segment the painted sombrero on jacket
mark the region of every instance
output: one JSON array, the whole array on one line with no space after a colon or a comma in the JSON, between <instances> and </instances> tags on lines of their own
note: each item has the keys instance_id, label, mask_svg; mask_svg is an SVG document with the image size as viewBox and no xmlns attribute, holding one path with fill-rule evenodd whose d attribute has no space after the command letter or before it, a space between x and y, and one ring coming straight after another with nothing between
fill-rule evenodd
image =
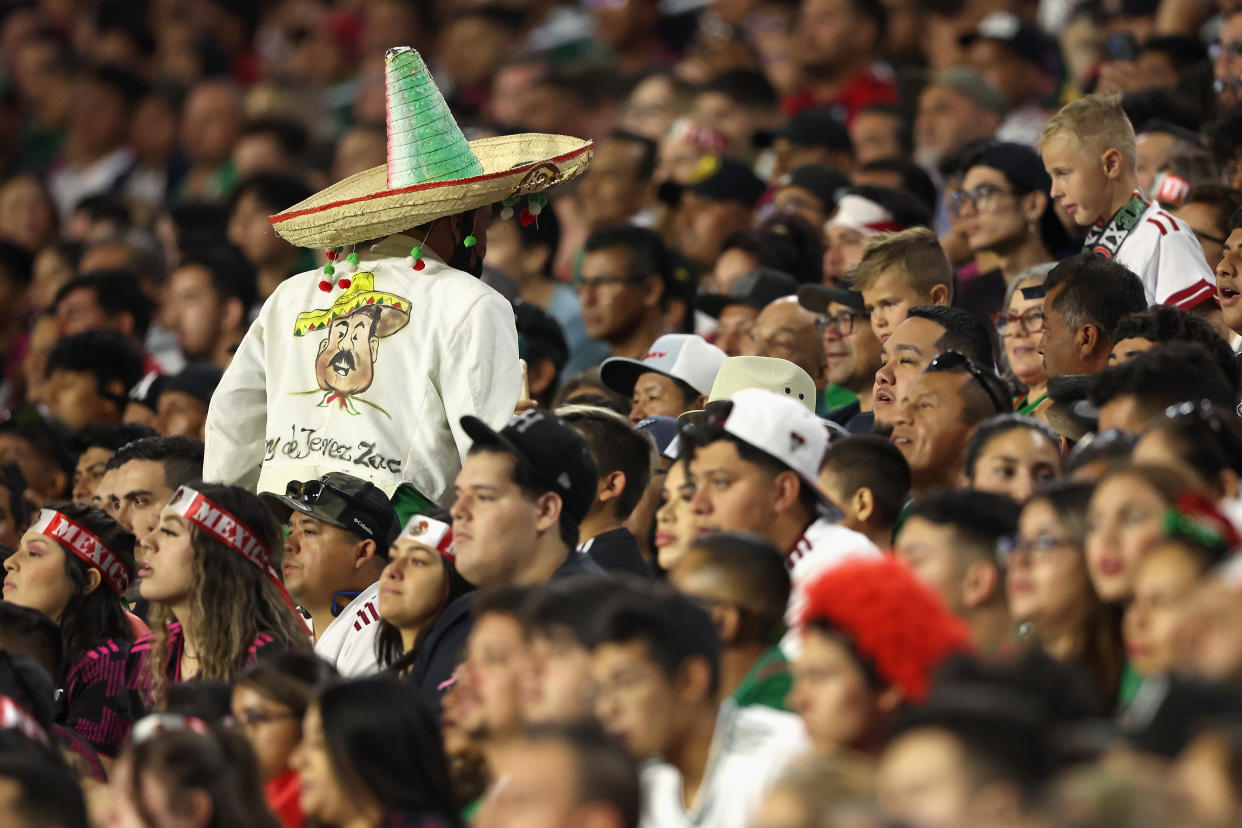
<instances>
[{"instance_id":1,"label":"painted sombrero on jacket","mask_svg":"<svg viewBox=\"0 0 1242 828\"><path fill-rule=\"evenodd\" d=\"M593 142L567 136L531 133L496 137L467 142L419 54L409 47L396 47L386 52L387 163L340 181L269 219L278 235L298 246L328 248L379 238L437 219L519 196L533 194L580 175L588 167L594 148Z\"/></svg>"}]
</instances>

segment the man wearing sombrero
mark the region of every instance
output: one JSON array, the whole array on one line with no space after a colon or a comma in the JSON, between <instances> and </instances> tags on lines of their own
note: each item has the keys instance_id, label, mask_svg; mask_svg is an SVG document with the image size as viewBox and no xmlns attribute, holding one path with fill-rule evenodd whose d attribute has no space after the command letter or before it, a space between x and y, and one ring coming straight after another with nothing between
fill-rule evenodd
<instances>
[{"instance_id":1,"label":"man wearing sombrero","mask_svg":"<svg viewBox=\"0 0 1242 828\"><path fill-rule=\"evenodd\" d=\"M288 482L340 471L371 481L390 495L403 519L431 501L444 501L471 442L460 428L460 417L471 415L499 429L511 418L522 387L516 333L510 303L479 281L491 206L502 201L506 211L520 210L522 222L535 221L545 201L541 191L581 174L591 160L592 143L567 136L530 134L466 141L418 53L403 46L386 53L388 163L345 179L270 219L276 233L298 246L328 248L328 265L284 281L267 301L237 351L212 400L206 427L205 478L281 492Z\"/></svg>"}]
</instances>

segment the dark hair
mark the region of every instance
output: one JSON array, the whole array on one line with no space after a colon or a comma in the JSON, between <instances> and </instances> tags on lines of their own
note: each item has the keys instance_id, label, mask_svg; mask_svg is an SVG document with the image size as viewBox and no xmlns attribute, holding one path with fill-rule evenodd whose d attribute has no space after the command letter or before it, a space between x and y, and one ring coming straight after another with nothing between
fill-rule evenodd
<instances>
[{"instance_id":1,"label":"dark hair","mask_svg":"<svg viewBox=\"0 0 1242 828\"><path fill-rule=\"evenodd\" d=\"M1214 209L1217 213L1219 222L1222 227L1226 227L1230 218L1242 205L1242 190L1226 185L1210 181L1194 184L1183 202L1182 207L1192 204L1202 204Z\"/></svg>"},{"instance_id":2,"label":"dark hair","mask_svg":"<svg viewBox=\"0 0 1242 828\"><path fill-rule=\"evenodd\" d=\"M459 803L454 803L444 750L435 721L406 683L390 678L369 678L331 684L319 694L318 705L326 742L336 774L347 790L365 788L377 801L387 818L433 816L447 826L459 826Z\"/></svg>"},{"instance_id":3,"label":"dark hair","mask_svg":"<svg viewBox=\"0 0 1242 828\"><path fill-rule=\"evenodd\" d=\"M619 415L604 409L596 409L585 406L559 410L558 415L568 424L581 433L596 464L600 477L619 471L625 476L625 485L622 493L616 498L612 508L616 517L623 520L628 518L644 495L651 476L652 441L645 433L639 432Z\"/></svg>"},{"instance_id":4,"label":"dark hair","mask_svg":"<svg viewBox=\"0 0 1242 828\"><path fill-rule=\"evenodd\" d=\"M109 88L121 98L127 110L132 110L146 90L145 85L138 77L119 66L106 64L95 67L88 72L89 80Z\"/></svg>"},{"instance_id":5,"label":"dark hair","mask_svg":"<svg viewBox=\"0 0 1242 828\"><path fill-rule=\"evenodd\" d=\"M779 95L765 75L759 71L748 69L732 69L717 74L701 88L700 93L713 92L723 95L739 105L749 108L775 109L779 102Z\"/></svg>"},{"instance_id":6,"label":"dark hair","mask_svg":"<svg viewBox=\"0 0 1242 828\"><path fill-rule=\"evenodd\" d=\"M116 224L120 230L128 229L132 223L132 219L128 205L117 191L108 191L83 197L73 206L73 213L83 213L92 224L102 222Z\"/></svg>"},{"instance_id":7,"label":"dark hair","mask_svg":"<svg viewBox=\"0 0 1242 828\"><path fill-rule=\"evenodd\" d=\"M925 370L924 374L941 373L949 373L967 376L967 381L958 388L958 398L961 403L959 417L962 422L968 425L976 425L998 415L997 404L1003 404L1009 400L1009 391L1004 382L990 367L982 367L977 374L971 372L964 366L951 366L939 363L934 358L932 362Z\"/></svg>"},{"instance_id":8,"label":"dark hair","mask_svg":"<svg viewBox=\"0 0 1242 828\"><path fill-rule=\"evenodd\" d=\"M24 287L32 282L33 255L21 246L9 240L0 238L0 267L9 278L19 286Z\"/></svg>"},{"instance_id":9,"label":"dark hair","mask_svg":"<svg viewBox=\"0 0 1242 828\"><path fill-rule=\"evenodd\" d=\"M84 426L74 433L72 447L75 454L80 455L90 448L102 448L115 452L124 446L137 440L159 436L157 432L148 426L134 423L97 423Z\"/></svg>"},{"instance_id":10,"label":"dark hair","mask_svg":"<svg viewBox=\"0 0 1242 828\"><path fill-rule=\"evenodd\" d=\"M408 652L405 648L404 641L400 628L385 618L379 620L380 627L376 637L376 650L378 663L394 675L399 675L409 668L418 654L420 639ZM457 598L473 590L474 586L468 583L457 571L454 560L449 556L441 554L438 557L445 574L446 586L445 597L437 612L437 616L451 603ZM419 514L451 525L452 518L448 511L435 505L420 512Z\"/></svg>"},{"instance_id":11,"label":"dark hair","mask_svg":"<svg viewBox=\"0 0 1242 828\"><path fill-rule=\"evenodd\" d=\"M477 621L485 616L491 614L510 616L520 622L523 616L524 607L538 588L521 586L508 586L477 592L471 600L471 617Z\"/></svg>"},{"instance_id":12,"label":"dark hair","mask_svg":"<svg viewBox=\"0 0 1242 828\"><path fill-rule=\"evenodd\" d=\"M858 114L874 113L888 116L898 120L899 124L897 132L897 138L903 154L908 155L913 152L914 147L912 118L909 112L899 104L887 103L871 103L859 110ZM863 169L867 168L865 164Z\"/></svg>"},{"instance_id":13,"label":"dark hair","mask_svg":"<svg viewBox=\"0 0 1242 828\"><path fill-rule=\"evenodd\" d=\"M177 249L182 252L228 244L227 239L227 230L229 214L225 206L212 202L187 201L176 204L168 209L167 214L175 229Z\"/></svg>"},{"instance_id":14,"label":"dark hair","mask_svg":"<svg viewBox=\"0 0 1242 828\"><path fill-rule=\"evenodd\" d=\"M930 210L935 210L938 205L938 193L935 183L927 172L920 166L909 160L902 158L884 158L874 160L860 166L856 173L879 172L897 173L900 177L902 189L914 195Z\"/></svg>"},{"instance_id":15,"label":"dark hair","mask_svg":"<svg viewBox=\"0 0 1242 828\"><path fill-rule=\"evenodd\" d=\"M254 119L242 126L239 137L256 136L267 136L272 138L278 145L283 155L295 161L300 161L306 152L308 145L307 131L299 124L283 119L271 117Z\"/></svg>"},{"instance_id":16,"label":"dark hair","mask_svg":"<svg viewBox=\"0 0 1242 828\"><path fill-rule=\"evenodd\" d=\"M1059 471L1063 465L1059 450L1059 437L1047 424L1032 417L1014 413L1008 413L989 418L978 426L967 444L964 459L964 471L968 479L973 480L975 476L975 468L980 456L993 439L1018 429L1023 429L1042 435L1057 451Z\"/></svg>"},{"instance_id":17,"label":"dark hair","mask_svg":"<svg viewBox=\"0 0 1242 828\"><path fill-rule=\"evenodd\" d=\"M669 681L675 680L683 664L691 658L702 658L710 667L709 696L714 698L718 688L719 676L720 645L714 625L707 611L689 599L664 586L653 586L645 592L620 599L603 612L592 632L593 648L606 644L627 644L638 642L644 645L648 654Z\"/></svg>"},{"instance_id":18,"label":"dark hair","mask_svg":"<svg viewBox=\"0 0 1242 828\"><path fill-rule=\"evenodd\" d=\"M555 256L560 246L561 234L561 225L553 201L543 206L536 221L526 224L517 219L511 222L517 234L521 247L526 250L544 247L549 251L543 270L543 275L552 279Z\"/></svg>"},{"instance_id":19,"label":"dark hair","mask_svg":"<svg viewBox=\"0 0 1242 828\"><path fill-rule=\"evenodd\" d=\"M308 707L314 703L320 689L338 676L332 664L312 653L292 652L282 652L258 660L239 675L235 683L236 687L246 686L269 699L290 709L297 717L299 724Z\"/></svg>"},{"instance_id":20,"label":"dark hair","mask_svg":"<svg viewBox=\"0 0 1242 828\"><path fill-rule=\"evenodd\" d=\"M118 405L118 414L124 407L129 391L144 375L144 358L139 348L120 332L111 330L89 330L60 340L52 349L47 358L46 372L49 377L56 370L90 374L94 378L98 395ZM119 382L122 386L120 391L109 389L108 385Z\"/></svg>"},{"instance_id":21,"label":"dark hair","mask_svg":"<svg viewBox=\"0 0 1242 828\"><path fill-rule=\"evenodd\" d=\"M51 732L56 714L55 691L56 686L51 676L32 658L0 648L0 695L11 699L21 707L47 732Z\"/></svg>"},{"instance_id":22,"label":"dark hair","mask_svg":"<svg viewBox=\"0 0 1242 828\"><path fill-rule=\"evenodd\" d=\"M768 541L756 534L721 532L699 539L692 544L688 558L697 553L696 568L716 570L748 597L746 605L738 607L745 613L744 620L754 619L742 633L747 640L775 644L784 629L784 618L791 590L791 581L782 553Z\"/></svg>"},{"instance_id":23,"label":"dark hair","mask_svg":"<svg viewBox=\"0 0 1242 828\"><path fill-rule=\"evenodd\" d=\"M641 799L638 768L634 759L621 744L607 735L596 722L581 722L569 724L542 724L530 727L523 732L522 741L534 745L559 745L571 754L571 765L574 769L576 799L579 804L598 802L612 806L620 817L623 828L638 828L641 816Z\"/></svg>"},{"instance_id":24,"label":"dark hair","mask_svg":"<svg viewBox=\"0 0 1242 828\"><path fill-rule=\"evenodd\" d=\"M608 409L628 417L632 404L628 398L613 391L602 383L599 365L584 369L568 378L559 388L555 398L553 408L568 404L588 405ZM588 388L594 393L580 393ZM576 397L571 401L566 399L572 395Z\"/></svg>"},{"instance_id":25,"label":"dark hair","mask_svg":"<svg viewBox=\"0 0 1242 828\"><path fill-rule=\"evenodd\" d=\"M914 500L906 519L917 517L936 525L951 527L959 541L955 546L958 551L974 553L996 564L998 543L1016 535L1021 506L1005 495L968 489L951 489L934 492Z\"/></svg>"},{"instance_id":26,"label":"dark hair","mask_svg":"<svg viewBox=\"0 0 1242 828\"><path fill-rule=\"evenodd\" d=\"M1060 262L1045 276L1044 287L1048 294L1058 287L1065 286L1051 306L1064 316L1067 329L1073 331L1087 325L1094 325L1111 341L1116 341L1113 334L1120 320L1128 314L1145 310L1148 304L1142 283L1136 275L1123 265L1094 252L1082 252Z\"/></svg>"},{"instance_id":27,"label":"dark hair","mask_svg":"<svg viewBox=\"0 0 1242 828\"><path fill-rule=\"evenodd\" d=\"M39 611L5 601L0 601L0 649L29 657L46 669L50 675L61 676L63 669L63 644L60 631L55 622Z\"/></svg>"},{"instance_id":28,"label":"dark hair","mask_svg":"<svg viewBox=\"0 0 1242 828\"><path fill-rule=\"evenodd\" d=\"M657 152L657 143L649 138L618 128L612 130L609 134L607 140L625 142L638 146L641 151L638 168L635 175L636 179L642 181L647 181L651 179L656 168Z\"/></svg>"},{"instance_id":29,"label":"dark hair","mask_svg":"<svg viewBox=\"0 0 1242 828\"><path fill-rule=\"evenodd\" d=\"M1121 107L1132 124L1142 126L1153 120L1162 120L1194 133L1200 131L1200 116L1196 113L1194 105L1184 93L1177 89L1157 87L1149 87L1122 94Z\"/></svg>"},{"instance_id":30,"label":"dark hair","mask_svg":"<svg viewBox=\"0 0 1242 828\"><path fill-rule=\"evenodd\" d=\"M4 504L8 509L17 527L25 527L29 521L32 504L24 498L27 486L25 478L19 465L13 460L0 465L0 487L8 491L8 503Z\"/></svg>"},{"instance_id":31,"label":"dark hair","mask_svg":"<svg viewBox=\"0 0 1242 828\"><path fill-rule=\"evenodd\" d=\"M1159 414L1167 407L1183 401L1204 399L1230 407L1235 404L1235 385L1223 375L1207 349L1197 342L1166 342L1123 363L1111 366L1095 376L1090 387L1089 400L1098 408L1119 397L1132 396L1143 414L1149 419Z\"/></svg>"},{"instance_id":32,"label":"dark hair","mask_svg":"<svg viewBox=\"0 0 1242 828\"><path fill-rule=\"evenodd\" d=\"M1217 331L1202 315L1171 306L1157 305L1123 317L1114 330L1114 343L1133 338L1147 340L1157 344L1177 341L1197 342L1210 351L1213 359L1234 388L1238 389L1242 368L1237 355Z\"/></svg>"},{"instance_id":33,"label":"dark hair","mask_svg":"<svg viewBox=\"0 0 1242 828\"><path fill-rule=\"evenodd\" d=\"M606 575L583 574L552 581L530 593L522 609L520 619L528 636L563 630L569 632L582 647L589 646L588 632L591 625L599 616L600 608L628 589L629 583Z\"/></svg>"},{"instance_id":34,"label":"dark hair","mask_svg":"<svg viewBox=\"0 0 1242 828\"><path fill-rule=\"evenodd\" d=\"M1158 419L1150 427L1147 434L1160 433L1171 443L1179 458L1189 466L1215 490L1219 490L1220 474L1226 470L1242 473L1242 422L1231 406L1213 405L1209 413L1198 409L1193 413Z\"/></svg>"},{"instance_id":35,"label":"dark hair","mask_svg":"<svg viewBox=\"0 0 1242 828\"><path fill-rule=\"evenodd\" d=\"M796 213L776 212L761 223L757 231L762 241L763 252L759 256L761 266L771 267L794 276L800 283L815 284L822 282L822 263L825 250L821 230Z\"/></svg>"},{"instance_id":36,"label":"dark hair","mask_svg":"<svg viewBox=\"0 0 1242 828\"><path fill-rule=\"evenodd\" d=\"M187 796L196 790L206 793L212 802L211 819L206 828L277 828L280 824L267 807L257 761L249 744L241 734L220 727L205 733L193 730L169 728L158 731L148 739L132 743L128 752L132 768L131 796L147 824L155 824L146 805L143 782L146 773L162 781L168 792L168 806L173 813L184 813L191 807Z\"/></svg>"},{"instance_id":37,"label":"dark hair","mask_svg":"<svg viewBox=\"0 0 1242 828\"><path fill-rule=\"evenodd\" d=\"M133 640L133 634L120 597L115 594L105 580L101 580L95 589L88 593L84 592L90 565L60 544L64 550L64 572L73 588L73 592L59 622L63 643L63 657L66 670L70 670L90 651L109 639L120 642ZM120 560L128 577L132 582L136 571L134 555L135 537L101 509L82 504L69 502L47 505L96 535Z\"/></svg>"},{"instance_id":38,"label":"dark hair","mask_svg":"<svg viewBox=\"0 0 1242 828\"><path fill-rule=\"evenodd\" d=\"M1180 74L1208 60L1208 52L1200 38L1175 35L1155 35L1147 38L1138 49L1138 55L1150 52L1158 52L1167 56L1175 69Z\"/></svg>"},{"instance_id":39,"label":"dark hair","mask_svg":"<svg viewBox=\"0 0 1242 828\"><path fill-rule=\"evenodd\" d=\"M948 306L916 306L908 310L907 318L924 318L939 325L946 331L935 343L938 352L956 351L965 356L986 372L994 369L993 350L986 326L974 315L964 309Z\"/></svg>"},{"instance_id":40,"label":"dark hair","mask_svg":"<svg viewBox=\"0 0 1242 828\"><path fill-rule=\"evenodd\" d=\"M137 278L133 272L125 269L99 269L68 280L58 291L53 304L57 308L64 298L74 291L85 289L93 293L95 302L105 313L111 316L127 313L133 318L135 335L139 338L145 337L150 324L153 309L150 301L142 291Z\"/></svg>"},{"instance_id":41,"label":"dark hair","mask_svg":"<svg viewBox=\"0 0 1242 828\"><path fill-rule=\"evenodd\" d=\"M1064 472L1070 476L1081 468L1100 461L1113 461L1129 458L1137 441L1137 437L1117 430L1093 433L1076 444L1066 459Z\"/></svg>"},{"instance_id":42,"label":"dark hair","mask_svg":"<svg viewBox=\"0 0 1242 828\"><path fill-rule=\"evenodd\" d=\"M201 441L183 436L160 436L141 439L130 443L119 449L108 461L105 469L114 470L133 460L143 460L157 462L163 466L165 483L168 488L174 490L181 485L201 478L203 471L203 459L204 445Z\"/></svg>"},{"instance_id":43,"label":"dark hair","mask_svg":"<svg viewBox=\"0 0 1242 828\"><path fill-rule=\"evenodd\" d=\"M228 202L228 211L230 216L234 213L240 200L248 194L253 194L261 205L272 212L276 212L302 201L310 196L311 192L305 181L301 177L268 172L261 172L244 179L236 185L230 194Z\"/></svg>"},{"instance_id":44,"label":"dark hair","mask_svg":"<svg viewBox=\"0 0 1242 828\"><path fill-rule=\"evenodd\" d=\"M659 235L650 229L627 224L604 227L592 232L586 241L584 248L586 254L604 250L621 250L625 252L627 278L634 280L644 280L653 275L659 277L664 287L661 299L661 306L666 308L673 293L673 260L669 250Z\"/></svg>"},{"instance_id":45,"label":"dark hair","mask_svg":"<svg viewBox=\"0 0 1242 828\"><path fill-rule=\"evenodd\" d=\"M88 825L86 806L79 781L60 761L32 761L40 753L29 754L25 751L7 750L0 750L0 778L16 785L18 794L7 802L10 816L19 824L31 828L75 828Z\"/></svg>"},{"instance_id":46,"label":"dark hair","mask_svg":"<svg viewBox=\"0 0 1242 828\"><path fill-rule=\"evenodd\" d=\"M249 309L256 302L258 290L255 272L240 250L227 241L214 241L209 247L183 248L183 257L177 269L193 266L203 267L209 275L212 287L217 295L218 302L222 304L230 298L236 298L241 304L243 313L242 322L244 326Z\"/></svg>"},{"instance_id":47,"label":"dark hair","mask_svg":"<svg viewBox=\"0 0 1242 828\"><path fill-rule=\"evenodd\" d=\"M911 487L911 474L907 461L897 448L887 439L873 435L852 435L838 442L832 443L825 459L823 471L832 476L848 498L864 487L871 492L875 504L874 511L876 520L881 526L890 527L896 524Z\"/></svg>"},{"instance_id":48,"label":"dark hair","mask_svg":"<svg viewBox=\"0 0 1242 828\"><path fill-rule=\"evenodd\" d=\"M221 679L197 679L192 681L184 681L169 687L164 701L163 712L198 718L213 726L224 724L231 714L232 683Z\"/></svg>"},{"instance_id":49,"label":"dark hair","mask_svg":"<svg viewBox=\"0 0 1242 828\"><path fill-rule=\"evenodd\" d=\"M1218 163L1224 167L1236 160L1237 152L1242 146L1242 104L1236 104L1221 112L1216 121L1208 127L1207 131L1212 151Z\"/></svg>"},{"instance_id":50,"label":"dark hair","mask_svg":"<svg viewBox=\"0 0 1242 828\"><path fill-rule=\"evenodd\" d=\"M879 0L851 0L850 4L855 14L874 23L877 29L875 42L877 47L885 41L888 29L888 7Z\"/></svg>"}]
</instances>

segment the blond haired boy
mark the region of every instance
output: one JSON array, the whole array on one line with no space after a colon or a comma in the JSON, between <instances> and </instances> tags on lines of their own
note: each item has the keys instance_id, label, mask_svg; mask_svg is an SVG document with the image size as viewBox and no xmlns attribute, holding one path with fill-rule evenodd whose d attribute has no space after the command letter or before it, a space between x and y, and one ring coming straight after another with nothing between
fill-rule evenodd
<instances>
[{"instance_id":1,"label":"blond haired boy","mask_svg":"<svg viewBox=\"0 0 1242 828\"><path fill-rule=\"evenodd\" d=\"M882 233L869 237L864 244L862 256L852 273L852 288L862 294L865 308L876 336L882 344L905 319L909 308L917 306L950 305L953 299L953 269L934 232L921 226L894 233Z\"/></svg>"},{"instance_id":2,"label":"blond haired boy","mask_svg":"<svg viewBox=\"0 0 1242 828\"><path fill-rule=\"evenodd\" d=\"M1120 97L1093 94L1069 103L1048 120L1037 147L1052 181L1051 195L1079 226L1091 228L1083 248L1115 260L1140 276L1149 303L1170 305L1186 309L1209 309L1216 298L1215 277L1190 226L1166 212L1155 201L1149 201L1138 187L1135 132L1120 103Z\"/></svg>"}]
</instances>

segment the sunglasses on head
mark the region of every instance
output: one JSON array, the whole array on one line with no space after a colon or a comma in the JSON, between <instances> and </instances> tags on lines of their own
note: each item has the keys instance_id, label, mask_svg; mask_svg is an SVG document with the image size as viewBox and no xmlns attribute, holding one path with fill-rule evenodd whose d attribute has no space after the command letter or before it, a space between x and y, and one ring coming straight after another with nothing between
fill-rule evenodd
<instances>
[{"instance_id":1,"label":"sunglasses on head","mask_svg":"<svg viewBox=\"0 0 1242 828\"><path fill-rule=\"evenodd\" d=\"M976 380L994 406L995 411L999 414L1009 412L1011 407L1004 404L996 395L987 381L984 372L972 361L962 353L950 350L941 353L932 359L925 372L944 372L957 373L965 370Z\"/></svg>"}]
</instances>

